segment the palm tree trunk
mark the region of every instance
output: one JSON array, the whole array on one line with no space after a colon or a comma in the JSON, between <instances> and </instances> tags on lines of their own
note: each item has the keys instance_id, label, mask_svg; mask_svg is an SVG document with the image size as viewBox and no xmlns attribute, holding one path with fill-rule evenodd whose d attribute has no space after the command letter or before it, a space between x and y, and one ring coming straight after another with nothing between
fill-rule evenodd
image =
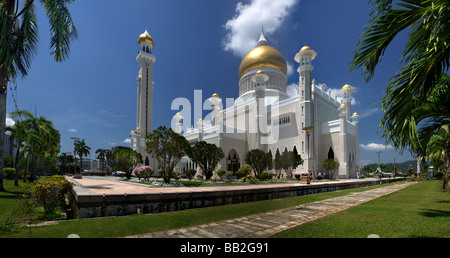
<instances>
[{"instance_id":1,"label":"palm tree trunk","mask_svg":"<svg viewBox=\"0 0 450 258\"><path fill-rule=\"evenodd\" d=\"M0 92L0 145L0 191L5 191L3 184L4 175L3 170L4 159L5 149L5 139L6 117L6 85L8 84L4 84L0 87L5 87L3 92ZM3 78L0 77L0 80L5 81L3 76Z\"/></svg>"},{"instance_id":2,"label":"palm tree trunk","mask_svg":"<svg viewBox=\"0 0 450 258\"><path fill-rule=\"evenodd\" d=\"M17 186L18 186L18 180L19 166L20 158L19 160L20 150L20 143L18 143L17 148L15 160L15 170L16 168L15 175L15 181L14 185Z\"/></svg>"}]
</instances>

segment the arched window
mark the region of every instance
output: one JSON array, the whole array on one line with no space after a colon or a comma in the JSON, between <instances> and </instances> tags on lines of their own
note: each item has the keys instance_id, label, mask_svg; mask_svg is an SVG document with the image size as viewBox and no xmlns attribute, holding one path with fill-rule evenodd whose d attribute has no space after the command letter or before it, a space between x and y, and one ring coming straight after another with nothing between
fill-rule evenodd
<instances>
[{"instance_id":1,"label":"arched window","mask_svg":"<svg viewBox=\"0 0 450 258\"><path fill-rule=\"evenodd\" d=\"M328 159L333 159L334 161L334 152L330 146L328 154Z\"/></svg>"},{"instance_id":2,"label":"arched window","mask_svg":"<svg viewBox=\"0 0 450 258\"><path fill-rule=\"evenodd\" d=\"M270 149L268 153L270 156L270 160L273 161L273 156L271 151ZM272 170L272 162L269 162L268 169L271 170Z\"/></svg>"},{"instance_id":3,"label":"arched window","mask_svg":"<svg viewBox=\"0 0 450 258\"><path fill-rule=\"evenodd\" d=\"M238 153L233 149L228 153L227 164L228 171L232 171L235 172L239 169L240 165L240 159Z\"/></svg>"}]
</instances>

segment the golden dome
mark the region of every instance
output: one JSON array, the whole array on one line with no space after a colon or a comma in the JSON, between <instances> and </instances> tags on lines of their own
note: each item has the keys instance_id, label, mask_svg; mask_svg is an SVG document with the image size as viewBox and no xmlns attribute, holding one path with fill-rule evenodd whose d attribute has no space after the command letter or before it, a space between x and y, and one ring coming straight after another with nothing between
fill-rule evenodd
<instances>
[{"instance_id":1,"label":"golden dome","mask_svg":"<svg viewBox=\"0 0 450 258\"><path fill-rule=\"evenodd\" d=\"M356 112L351 116L356 117L354 116L358 116L360 115Z\"/></svg>"},{"instance_id":2,"label":"golden dome","mask_svg":"<svg viewBox=\"0 0 450 258\"><path fill-rule=\"evenodd\" d=\"M148 35L147 29L144 33L139 36L138 40L138 44L141 44L142 42L146 42L152 45L153 48L155 44L152 38L149 34Z\"/></svg>"},{"instance_id":3,"label":"golden dome","mask_svg":"<svg viewBox=\"0 0 450 258\"><path fill-rule=\"evenodd\" d=\"M216 93L215 93L211 96L214 97L218 97L220 96Z\"/></svg>"},{"instance_id":4,"label":"golden dome","mask_svg":"<svg viewBox=\"0 0 450 258\"><path fill-rule=\"evenodd\" d=\"M248 71L262 67L266 67L275 68L280 70L286 75L287 71L287 67L285 59L279 51L271 47L267 46L259 46L254 49L247 54L242 61L239 68L239 79Z\"/></svg>"},{"instance_id":5,"label":"golden dome","mask_svg":"<svg viewBox=\"0 0 450 258\"><path fill-rule=\"evenodd\" d=\"M305 46L301 48L300 52L307 50L311 50L312 49L308 46Z\"/></svg>"},{"instance_id":6,"label":"golden dome","mask_svg":"<svg viewBox=\"0 0 450 258\"><path fill-rule=\"evenodd\" d=\"M346 104L341 104L339 108L340 109L346 108Z\"/></svg>"},{"instance_id":7,"label":"golden dome","mask_svg":"<svg viewBox=\"0 0 450 258\"><path fill-rule=\"evenodd\" d=\"M345 85L344 85L342 89L351 89L351 86L347 84Z\"/></svg>"}]
</instances>

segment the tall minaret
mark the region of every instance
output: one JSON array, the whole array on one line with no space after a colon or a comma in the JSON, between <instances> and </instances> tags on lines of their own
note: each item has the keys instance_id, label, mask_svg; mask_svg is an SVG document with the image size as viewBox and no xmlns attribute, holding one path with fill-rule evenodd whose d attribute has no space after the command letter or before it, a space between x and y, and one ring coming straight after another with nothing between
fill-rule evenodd
<instances>
[{"instance_id":1,"label":"tall minaret","mask_svg":"<svg viewBox=\"0 0 450 258\"><path fill-rule=\"evenodd\" d=\"M153 65L157 58L152 53L152 49L155 45L153 40L146 30L144 33L139 36L138 43L140 46L140 51L136 59L139 65L139 74L137 78L137 121L135 150L142 154L144 160L146 160L145 147L145 138L146 134L152 132L153 95Z\"/></svg>"},{"instance_id":2,"label":"tall minaret","mask_svg":"<svg viewBox=\"0 0 450 258\"><path fill-rule=\"evenodd\" d=\"M295 61L300 64L298 70L299 74L299 89L301 110L299 115L303 131L300 136L300 140L302 145L301 156L305 160L304 167L306 169L315 170L312 166L314 163L314 140L314 113L312 99L312 72L313 68L311 61L315 59L317 53L308 46L304 46L295 56ZM309 147L309 159L308 156L308 145Z\"/></svg>"}]
</instances>

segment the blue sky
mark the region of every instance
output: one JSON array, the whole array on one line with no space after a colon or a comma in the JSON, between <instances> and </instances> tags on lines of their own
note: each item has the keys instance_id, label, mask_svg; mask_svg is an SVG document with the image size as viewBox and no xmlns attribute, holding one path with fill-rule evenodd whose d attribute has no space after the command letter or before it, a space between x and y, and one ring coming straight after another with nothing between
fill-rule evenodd
<instances>
[{"instance_id":1,"label":"blue sky","mask_svg":"<svg viewBox=\"0 0 450 258\"><path fill-rule=\"evenodd\" d=\"M29 76L10 84L16 97L19 109L28 109L52 121L61 134L62 152L73 152L73 142L70 137L83 138L91 148L92 158L96 149L130 145L124 141L136 126L136 78L138 74L138 65L135 59L139 50L137 39L147 28L156 44L152 52L157 58L154 68L154 105L153 124L155 128L159 125L170 126L171 118L177 111L171 110L171 103L175 98L182 97L193 99L194 91L201 89L205 100L217 91L221 98L236 98L238 94L238 68L244 54L254 46L259 37L261 24L264 24L268 44L279 50L292 68L288 78L288 85L296 83L298 79L294 55L306 44L319 53L314 61L313 79L335 90L348 83L358 90L353 95L357 103L351 108L360 114L360 159L362 164L378 162L376 151L382 150L381 161L389 163L395 155L397 162L413 159L406 151L403 155L395 152L391 146L384 147L384 140L377 131L382 114L380 101L383 97L388 79L397 71L405 40L405 35L394 41L388 49L372 80L367 84L359 71L348 73L353 50L369 18L368 1L360 0L250 0L245 1L181 0L152 1L148 0L118 1L108 0L83 1L79 0L70 5L70 10L79 33L79 39L73 42L69 59L61 63L54 62L49 53L49 40L48 23L42 8L38 6L40 41L38 52L33 61ZM12 94L8 94L7 112L15 110Z\"/></svg>"}]
</instances>

